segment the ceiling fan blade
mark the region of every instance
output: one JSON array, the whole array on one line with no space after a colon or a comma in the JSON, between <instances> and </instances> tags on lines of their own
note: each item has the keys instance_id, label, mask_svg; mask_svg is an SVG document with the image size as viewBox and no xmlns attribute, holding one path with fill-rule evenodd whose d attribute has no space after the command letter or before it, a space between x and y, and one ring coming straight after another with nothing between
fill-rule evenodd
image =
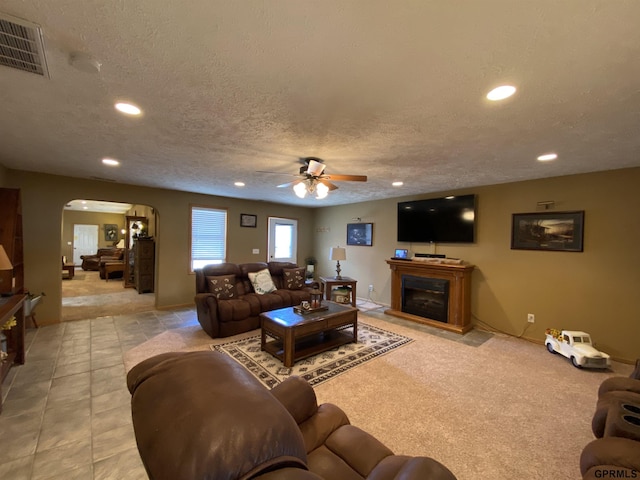
<instances>
[{"instance_id":1,"label":"ceiling fan blade","mask_svg":"<svg viewBox=\"0 0 640 480\"><path fill-rule=\"evenodd\" d=\"M277 188L284 188L289 187L301 182L303 180L298 180L290 182L283 184L277 185L276 189Z\"/></svg>"},{"instance_id":2,"label":"ceiling fan blade","mask_svg":"<svg viewBox=\"0 0 640 480\"><path fill-rule=\"evenodd\" d=\"M325 178L320 178L317 180L320 184L321 183L328 187L330 191L338 189L338 186L337 186L330 182Z\"/></svg>"},{"instance_id":3,"label":"ceiling fan blade","mask_svg":"<svg viewBox=\"0 0 640 480\"><path fill-rule=\"evenodd\" d=\"M293 176L299 177L301 175L297 174L284 173L269 171L257 171L254 173L263 173L280 175Z\"/></svg>"},{"instance_id":4,"label":"ceiling fan blade","mask_svg":"<svg viewBox=\"0 0 640 480\"><path fill-rule=\"evenodd\" d=\"M325 175L322 177L327 178L336 181L357 181L366 182L367 180L367 176L365 175L346 175L332 174L328 174L330 175Z\"/></svg>"}]
</instances>

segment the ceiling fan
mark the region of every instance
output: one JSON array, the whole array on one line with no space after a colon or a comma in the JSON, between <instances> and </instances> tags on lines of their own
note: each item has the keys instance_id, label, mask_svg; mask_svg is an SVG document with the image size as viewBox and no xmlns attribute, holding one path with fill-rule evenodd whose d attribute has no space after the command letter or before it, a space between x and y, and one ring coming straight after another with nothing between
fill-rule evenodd
<instances>
[{"instance_id":1,"label":"ceiling fan","mask_svg":"<svg viewBox=\"0 0 640 480\"><path fill-rule=\"evenodd\" d=\"M314 157L307 157L300 160L305 164L300 168L299 174L281 174L299 177L300 179L276 186L282 188L293 186L294 191L298 197L304 198L308 192L311 194L316 193L316 198L320 199L326 197L329 191L339 189L332 181L354 181L367 182L367 175L351 175L329 174L324 173L326 166L321 159ZM268 172L262 171L258 173L267 173L280 174L279 172Z\"/></svg>"}]
</instances>

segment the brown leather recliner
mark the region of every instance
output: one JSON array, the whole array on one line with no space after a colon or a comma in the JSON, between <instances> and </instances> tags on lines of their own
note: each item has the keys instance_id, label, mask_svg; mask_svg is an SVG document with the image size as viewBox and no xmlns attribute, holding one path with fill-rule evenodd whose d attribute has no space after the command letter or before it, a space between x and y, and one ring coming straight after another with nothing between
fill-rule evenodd
<instances>
[{"instance_id":1,"label":"brown leather recliner","mask_svg":"<svg viewBox=\"0 0 640 480\"><path fill-rule=\"evenodd\" d=\"M455 476L444 466L432 458L395 455L374 437L350 424L344 412L333 404L318 405L313 388L299 377L289 378L270 391L238 363L221 352L175 352L158 355L136 365L127 375L127 384L132 396L132 417L139 452L150 480L202 479L359 480L414 480L455 480Z\"/></svg>"},{"instance_id":2,"label":"brown leather recliner","mask_svg":"<svg viewBox=\"0 0 640 480\"><path fill-rule=\"evenodd\" d=\"M124 253L124 249L112 247L106 248L99 248L96 254L92 255L81 255L82 262L81 266L84 271L99 271L101 259L108 261L117 261L122 260Z\"/></svg>"},{"instance_id":3,"label":"brown leather recliner","mask_svg":"<svg viewBox=\"0 0 640 480\"><path fill-rule=\"evenodd\" d=\"M634 370L629 377L610 377L602 382L598 391L598 399L595 413L592 420L592 429L596 439L586 445L581 454L580 463L581 472L584 480L592 480L600 478L633 478L640 477L640 359L638 359Z\"/></svg>"}]
</instances>

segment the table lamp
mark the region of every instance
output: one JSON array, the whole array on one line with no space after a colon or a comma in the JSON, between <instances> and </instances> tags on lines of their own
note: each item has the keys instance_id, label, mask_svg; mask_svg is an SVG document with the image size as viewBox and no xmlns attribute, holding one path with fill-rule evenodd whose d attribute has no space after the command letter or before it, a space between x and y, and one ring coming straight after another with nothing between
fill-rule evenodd
<instances>
[{"instance_id":1,"label":"table lamp","mask_svg":"<svg viewBox=\"0 0 640 480\"><path fill-rule=\"evenodd\" d=\"M332 247L330 251L330 259L337 261L336 268L336 274L335 279L342 279L340 274L341 270L340 265L340 260L346 260L346 249L339 247Z\"/></svg>"},{"instance_id":2,"label":"table lamp","mask_svg":"<svg viewBox=\"0 0 640 480\"><path fill-rule=\"evenodd\" d=\"M12 274L13 266L7 255L6 251L2 245L0 245L0 293L4 296L11 296L13 287L12 282L13 277Z\"/></svg>"}]
</instances>

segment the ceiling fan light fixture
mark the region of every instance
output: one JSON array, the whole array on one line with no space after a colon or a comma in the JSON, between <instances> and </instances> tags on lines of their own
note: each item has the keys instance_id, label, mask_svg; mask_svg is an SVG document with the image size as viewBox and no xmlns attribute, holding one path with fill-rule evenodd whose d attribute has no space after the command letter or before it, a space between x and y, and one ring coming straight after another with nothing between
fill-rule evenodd
<instances>
[{"instance_id":1,"label":"ceiling fan light fixture","mask_svg":"<svg viewBox=\"0 0 640 480\"><path fill-rule=\"evenodd\" d=\"M293 189L296 195L300 198L305 198L305 197L307 193L307 188L304 182L298 182L300 183L296 183L293 187Z\"/></svg>"},{"instance_id":2,"label":"ceiling fan light fixture","mask_svg":"<svg viewBox=\"0 0 640 480\"><path fill-rule=\"evenodd\" d=\"M316 198L318 199L322 199L326 197L327 197L329 191L329 187L322 183L318 183L317 185L316 192Z\"/></svg>"}]
</instances>

